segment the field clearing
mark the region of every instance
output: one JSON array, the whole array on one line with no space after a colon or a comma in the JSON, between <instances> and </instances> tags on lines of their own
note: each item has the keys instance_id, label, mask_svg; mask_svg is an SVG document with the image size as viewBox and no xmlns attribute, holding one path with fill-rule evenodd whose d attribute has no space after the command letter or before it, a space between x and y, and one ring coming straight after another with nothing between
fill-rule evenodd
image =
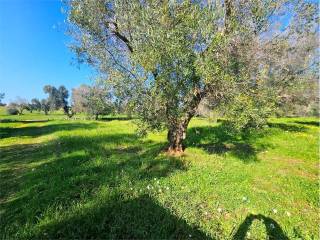
<instances>
[{"instance_id":1,"label":"field clearing","mask_svg":"<svg viewBox=\"0 0 320 240\"><path fill-rule=\"evenodd\" d=\"M245 138L229 135L222 123L212 123L205 119L194 119L189 126L187 138L187 149L182 157L170 157L162 152L166 145L165 132L151 134L146 138L138 138L135 133L134 121L123 120L101 121L79 120L64 120L65 117L59 114L47 116L36 114L10 117L14 122L2 121L10 118L2 113L0 127L0 238L41 239L63 238L140 239L265 239L268 235L269 239L318 239L319 213L318 156L319 118L292 118L270 119L269 128L262 133L249 135ZM51 121L27 123L18 120L37 119L47 119Z\"/></svg>"}]
</instances>

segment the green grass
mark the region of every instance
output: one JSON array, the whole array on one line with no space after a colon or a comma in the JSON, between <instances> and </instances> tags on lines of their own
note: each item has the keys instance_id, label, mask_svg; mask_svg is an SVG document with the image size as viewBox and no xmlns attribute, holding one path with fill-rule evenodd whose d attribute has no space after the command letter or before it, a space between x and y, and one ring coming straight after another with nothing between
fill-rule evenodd
<instances>
[{"instance_id":1,"label":"green grass","mask_svg":"<svg viewBox=\"0 0 320 240\"><path fill-rule=\"evenodd\" d=\"M221 123L213 124L204 119L193 119L188 130L187 148L183 157L170 157L162 152L166 144L165 133L151 134L142 140L135 135L135 126L132 121L120 120L108 121L64 120L62 115L48 116L57 120L28 123L18 120L23 119L47 119L36 114L11 117L16 122L0 122L0 239L54 239L58 238L77 239L89 238L112 239L263 239L318 239L319 212L318 177L318 119L304 118L271 119L268 129L263 133L250 135L245 138L230 136ZM1 119L10 118L2 114Z\"/></svg>"}]
</instances>

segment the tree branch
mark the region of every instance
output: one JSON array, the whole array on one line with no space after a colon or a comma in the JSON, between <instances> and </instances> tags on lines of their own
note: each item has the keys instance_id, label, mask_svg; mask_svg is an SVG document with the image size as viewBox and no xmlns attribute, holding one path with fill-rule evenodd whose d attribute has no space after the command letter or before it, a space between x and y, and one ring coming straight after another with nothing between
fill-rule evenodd
<instances>
[{"instance_id":1,"label":"tree branch","mask_svg":"<svg viewBox=\"0 0 320 240\"><path fill-rule=\"evenodd\" d=\"M133 49L128 38L122 34L120 33L118 25L116 22L106 22L109 24L109 23L113 24L115 29L110 29L110 28L108 25L108 27L111 32L112 33L119 39L123 42L124 42L128 49L132 54L133 50Z\"/></svg>"}]
</instances>

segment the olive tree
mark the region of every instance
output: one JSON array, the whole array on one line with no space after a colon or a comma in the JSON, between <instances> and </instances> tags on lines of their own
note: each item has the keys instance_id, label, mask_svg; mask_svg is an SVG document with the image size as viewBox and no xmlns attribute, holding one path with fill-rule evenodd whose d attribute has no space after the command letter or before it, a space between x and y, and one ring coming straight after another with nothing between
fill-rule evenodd
<instances>
[{"instance_id":1,"label":"olive tree","mask_svg":"<svg viewBox=\"0 0 320 240\"><path fill-rule=\"evenodd\" d=\"M167 0L150 0L146 1L136 0L73 0L68 2L68 19L70 23L70 32L76 42L72 48L77 54L80 61L85 61L95 67L106 80L106 84L117 91L129 96L140 119L139 127L142 133L154 130L168 129L169 152L182 152L188 124L196 112L199 104L203 98L210 99L211 105L224 110L226 116L236 129L256 128L264 125L268 116L274 112L281 93L292 86L299 77L305 73L315 61L314 53L317 46L317 3L310 1L296 0L292 1L280 0L206 0L189 1ZM309 39L308 47L302 43ZM287 60L297 58L296 63Z\"/></svg>"},{"instance_id":2,"label":"olive tree","mask_svg":"<svg viewBox=\"0 0 320 240\"><path fill-rule=\"evenodd\" d=\"M35 98L31 99L30 108L30 109L38 111L41 111L41 102L38 100L40 99Z\"/></svg>"},{"instance_id":3,"label":"olive tree","mask_svg":"<svg viewBox=\"0 0 320 240\"><path fill-rule=\"evenodd\" d=\"M15 109L17 110L19 115L22 115L24 110L30 110L29 104L27 100L23 98L19 97L17 97L13 102L9 103L10 104L6 107L9 109Z\"/></svg>"},{"instance_id":4,"label":"olive tree","mask_svg":"<svg viewBox=\"0 0 320 240\"><path fill-rule=\"evenodd\" d=\"M5 94L6 93L0 93L0 106L4 105L2 102L3 98L4 100Z\"/></svg>"},{"instance_id":5,"label":"olive tree","mask_svg":"<svg viewBox=\"0 0 320 240\"><path fill-rule=\"evenodd\" d=\"M88 102L88 98L90 91L90 86L86 85L87 84L83 84L76 88L73 88L72 90L72 94L71 98L72 104L72 108L75 113L83 113L87 112Z\"/></svg>"},{"instance_id":6,"label":"olive tree","mask_svg":"<svg viewBox=\"0 0 320 240\"><path fill-rule=\"evenodd\" d=\"M110 93L108 92L106 88L100 85L96 85L91 87L88 95L87 98L88 103L87 108L87 113L95 117L95 120L97 120L99 115L106 115L111 113L112 111L113 106Z\"/></svg>"},{"instance_id":7,"label":"olive tree","mask_svg":"<svg viewBox=\"0 0 320 240\"><path fill-rule=\"evenodd\" d=\"M11 115L15 115L19 114L19 111L16 104L14 103L10 103L6 106L6 110L7 114Z\"/></svg>"},{"instance_id":8,"label":"olive tree","mask_svg":"<svg viewBox=\"0 0 320 240\"><path fill-rule=\"evenodd\" d=\"M74 112L82 112L92 116L97 120L99 115L108 114L112 112L113 106L111 95L104 86L97 84L90 86L84 84L72 90L72 107Z\"/></svg>"},{"instance_id":9,"label":"olive tree","mask_svg":"<svg viewBox=\"0 0 320 240\"><path fill-rule=\"evenodd\" d=\"M61 86L57 89L56 87L50 85L46 85L43 89L45 93L46 93L49 95L47 100L50 106L50 110L57 110L61 108L62 108L64 112L67 116L71 117L72 115L70 112L70 106L68 105L68 101L69 93L65 86Z\"/></svg>"},{"instance_id":10,"label":"olive tree","mask_svg":"<svg viewBox=\"0 0 320 240\"><path fill-rule=\"evenodd\" d=\"M44 111L45 115L48 115L48 113L50 110L50 104L48 100L49 99L42 99L40 103L41 103L41 110Z\"/></svg>"}]
</instances>

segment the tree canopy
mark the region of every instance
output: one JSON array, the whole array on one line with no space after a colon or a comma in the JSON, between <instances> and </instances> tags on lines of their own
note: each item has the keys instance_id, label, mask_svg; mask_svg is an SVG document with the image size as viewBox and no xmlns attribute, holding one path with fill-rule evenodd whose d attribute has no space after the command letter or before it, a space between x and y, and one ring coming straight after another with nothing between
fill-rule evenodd
<instances>
[{"instance_id":1,"label":"tree canopy","mask_svg":"<svg viewBox=\"0 0 320 240\"><path fill-rule=\"evenodd\" d=\"M111 95L103 85L96 84L92 86L89 86L84 84L76 88L74 88L72 92L72 107L74 112L82 112L95 117L95 119L98 119L98 116L104 114L108 114L112 111L113 105Z\"/></svg>"},{"instance_id":2,"label":"tree canopy","mask_svg":"<svg viewBox=\"0 0 320 240\"><path fill-rule=\"evenodd\" d=\"M83 84L81 86L72 89L72 108L74 112L79 113L85 112L87 111L88 103L88 98L90 91L90 86Z\"/></svg>"},{"instance_id":3,"label":"tree canopy","mask_svg":"<svg viewBox=\"0 0 320 240\"><path fill-rule=\"evenodd\" d=\"M318 7L315 2L299 0L290 1L282 0L263 0L187 1L151 0L147 1L135 0L130 1L122 0L74 0L68 2L70 29L70 33L76 41L72 48L77 54L80 61L85 61L97 68L108 86L121 95L129 96L141 121L140 128L142 133L152 130L168 129L169 150L180 153L183 149L182 142L186 135L186 131L189 121L195 114L201 99L208 98L214 108L223 109L226 116L234 128L239 130L264 126L267 117L274 112L281 98L294 87L306 82L307 76L314 76L317 68L317 15Z\"/></svg>"},{"instance_id":4,"label":"tree canopy","mask_svg":"<svg viewBox=\"0 0 320 240\"><path fill-rule=\"evenodd\" d=\"M23 98L19 97L17 97L14 101L9 103L7 107L7 111L9 114L13 114L13 115L17 114L22 115L24 110L30 110L30 106L27 100Z\"/></svg>"},{"instance_id":5,"label":"tree canopy","mask_svg":"<svg viewBox=\"0 0 320 240\"><path fill-rule=\"evenodd\" d=\"M46 85L43 89L45 93L46 93L49 95L47 100L50 107L50 110L56 110L62 108L63 108L65 114L67 115L71 114L69 112L70 108L68 105L68 100L67 100L69 96L68 90L64 87L66 86L61 86L57 89L56 87L50 85Z\"/></svg>"},{"instance_id":6,"label":"tree canopy","mask_svg":"<svg viewBox=\"0 0 320 240\"><path fill-rule=\"evenodd\" d=\"M49 99L42 99L41 102L41 110L44 111L45 115L47 115L50 110L50 104L48 100Z\"/></svg>"},{"instance_id":7,"label":"tree canopy","mask_svg":"<svg viewBox=\"0 0 320 240\"><path fill-rule=\"evenodd\" d=\"M0 105L4 104L2 102L3 98L4 100L5 94L6 93L0 93Z\"/></svg>"},{"instance_id":8,"label":"tree canopy","mask_svg":"<svg viewBox=\"0 0 320 240\"><path fill-rule=\"evenodd\" d=\"M32 110L41 111L41 103L39 99L35 98L31 99L30 107Z\"/></svg>"}]
</instances>

